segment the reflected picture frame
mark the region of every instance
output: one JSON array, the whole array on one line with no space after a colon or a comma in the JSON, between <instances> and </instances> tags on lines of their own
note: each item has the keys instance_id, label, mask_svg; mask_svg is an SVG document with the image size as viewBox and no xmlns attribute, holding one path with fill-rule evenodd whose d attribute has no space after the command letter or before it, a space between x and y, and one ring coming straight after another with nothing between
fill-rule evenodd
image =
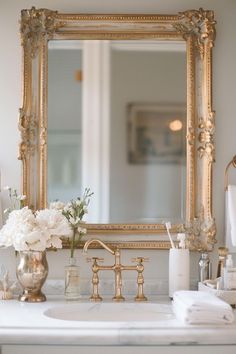
<instances>
[{"instance_id":1,"label":"reflected picture frame","mask_svg":"<svg viewBox=\"0 0 236 354\"><path fill-rule=\"evenodd\" d=\"M130 103L127 108L128 130L128 162L131 164L181 164L186 162L186 105L152 103Z\"/></svg>"}]
</instances>

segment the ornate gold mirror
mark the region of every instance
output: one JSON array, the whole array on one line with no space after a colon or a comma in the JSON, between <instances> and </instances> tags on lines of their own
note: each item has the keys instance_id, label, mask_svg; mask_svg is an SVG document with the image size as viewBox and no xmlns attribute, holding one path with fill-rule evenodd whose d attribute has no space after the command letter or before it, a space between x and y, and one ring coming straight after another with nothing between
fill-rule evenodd
<instances>
[{"instance_id":1,"label":"ornate gold mirror","mask_svg":"<svg viewBox=\"0 0 236 354\"><path fill-rule=\"evenodd\" d=\"M173 15L105 15L63 14L46 9L33 9L22 10L21 33L24 56L23 79L23 105L20 111L19 128L21 132L20 156L23 166L23 192L27 197L26 203L36 209L46 207L49 202L57 199L66 201L81 195L84 187L90 187L94 194L87 222L88 235L99 233L110 244L115 243L124 248L170 248L165 235L163 221L171 221L173 233L183 229L186 233L192 250L212 249L215 242L215 223L212 214L212 164L214 160L214 113L212 109L212 52L215 36L215 26L214 13L203 9L187 11Z\"/></svg>"}]
</instances>

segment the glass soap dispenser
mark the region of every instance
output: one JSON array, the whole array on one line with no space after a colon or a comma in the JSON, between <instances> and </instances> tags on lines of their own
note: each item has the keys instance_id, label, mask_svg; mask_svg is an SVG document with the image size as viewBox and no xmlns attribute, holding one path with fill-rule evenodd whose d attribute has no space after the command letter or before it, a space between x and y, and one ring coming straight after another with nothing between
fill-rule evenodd
<instances>
[{"instance_id":1,"label":"glass soap dispenser","mask_svg":"<svg viewBox=\"0 0 236 354\"><path fill-rule=\"evenodd\" d=\"M227 290L235 290L236 288L236 268L234 268L232 256L233 255L229 254L226 259L226 262L224 270L224 289Z\"/></svg>"}]
</instances>

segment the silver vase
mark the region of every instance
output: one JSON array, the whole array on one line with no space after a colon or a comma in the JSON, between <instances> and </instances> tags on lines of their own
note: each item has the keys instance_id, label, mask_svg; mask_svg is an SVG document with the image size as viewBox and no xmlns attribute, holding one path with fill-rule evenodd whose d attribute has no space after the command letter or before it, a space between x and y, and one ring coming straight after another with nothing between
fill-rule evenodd
<instances>
[{"instance_id":1,"label":"silver vase","mask_svg":"<svg viewBox=\"0 0 236 354\"><path fill-rule=\"evenodd\" d=\"M19 301L30 302L41 302L46 301L46 296L42 293L41 289L47 277L48 273L48 265L46 257L46 251L20 251L19 254L20 259L19 264L16 271L17 278L23 289L23 293L19 297Z\"/></svg>"}]
</instances>

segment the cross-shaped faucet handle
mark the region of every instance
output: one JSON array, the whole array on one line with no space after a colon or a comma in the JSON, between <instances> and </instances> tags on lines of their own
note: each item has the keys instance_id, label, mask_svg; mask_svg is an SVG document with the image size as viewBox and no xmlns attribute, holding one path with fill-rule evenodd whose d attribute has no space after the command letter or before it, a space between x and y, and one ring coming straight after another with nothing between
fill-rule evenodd
<instances>
[{"instance_id":1,"label":"cross-shaped faucet handle","mask_svg":"<svg viewBox=\"0 0 236 354\"><path fill-rule=\"evenodd\" d=\"M86 258L86 260L89 264L89 262L95 262L93 263L98 262L103 262L104 260L104 258L94 257L90 257Z\"/></svg>"},{"instance_id":2,"label":"cross-shaped faucet handle","mask_svg":"<svg viewBox=\"0 0 236 354\"><path fill-rule=\"evenodd\" d=\"M141 263L150 261L149 260L149 258L145 257L135 257L137 258L132 258L132 262Z\"/></svg>"}]
</instances>

